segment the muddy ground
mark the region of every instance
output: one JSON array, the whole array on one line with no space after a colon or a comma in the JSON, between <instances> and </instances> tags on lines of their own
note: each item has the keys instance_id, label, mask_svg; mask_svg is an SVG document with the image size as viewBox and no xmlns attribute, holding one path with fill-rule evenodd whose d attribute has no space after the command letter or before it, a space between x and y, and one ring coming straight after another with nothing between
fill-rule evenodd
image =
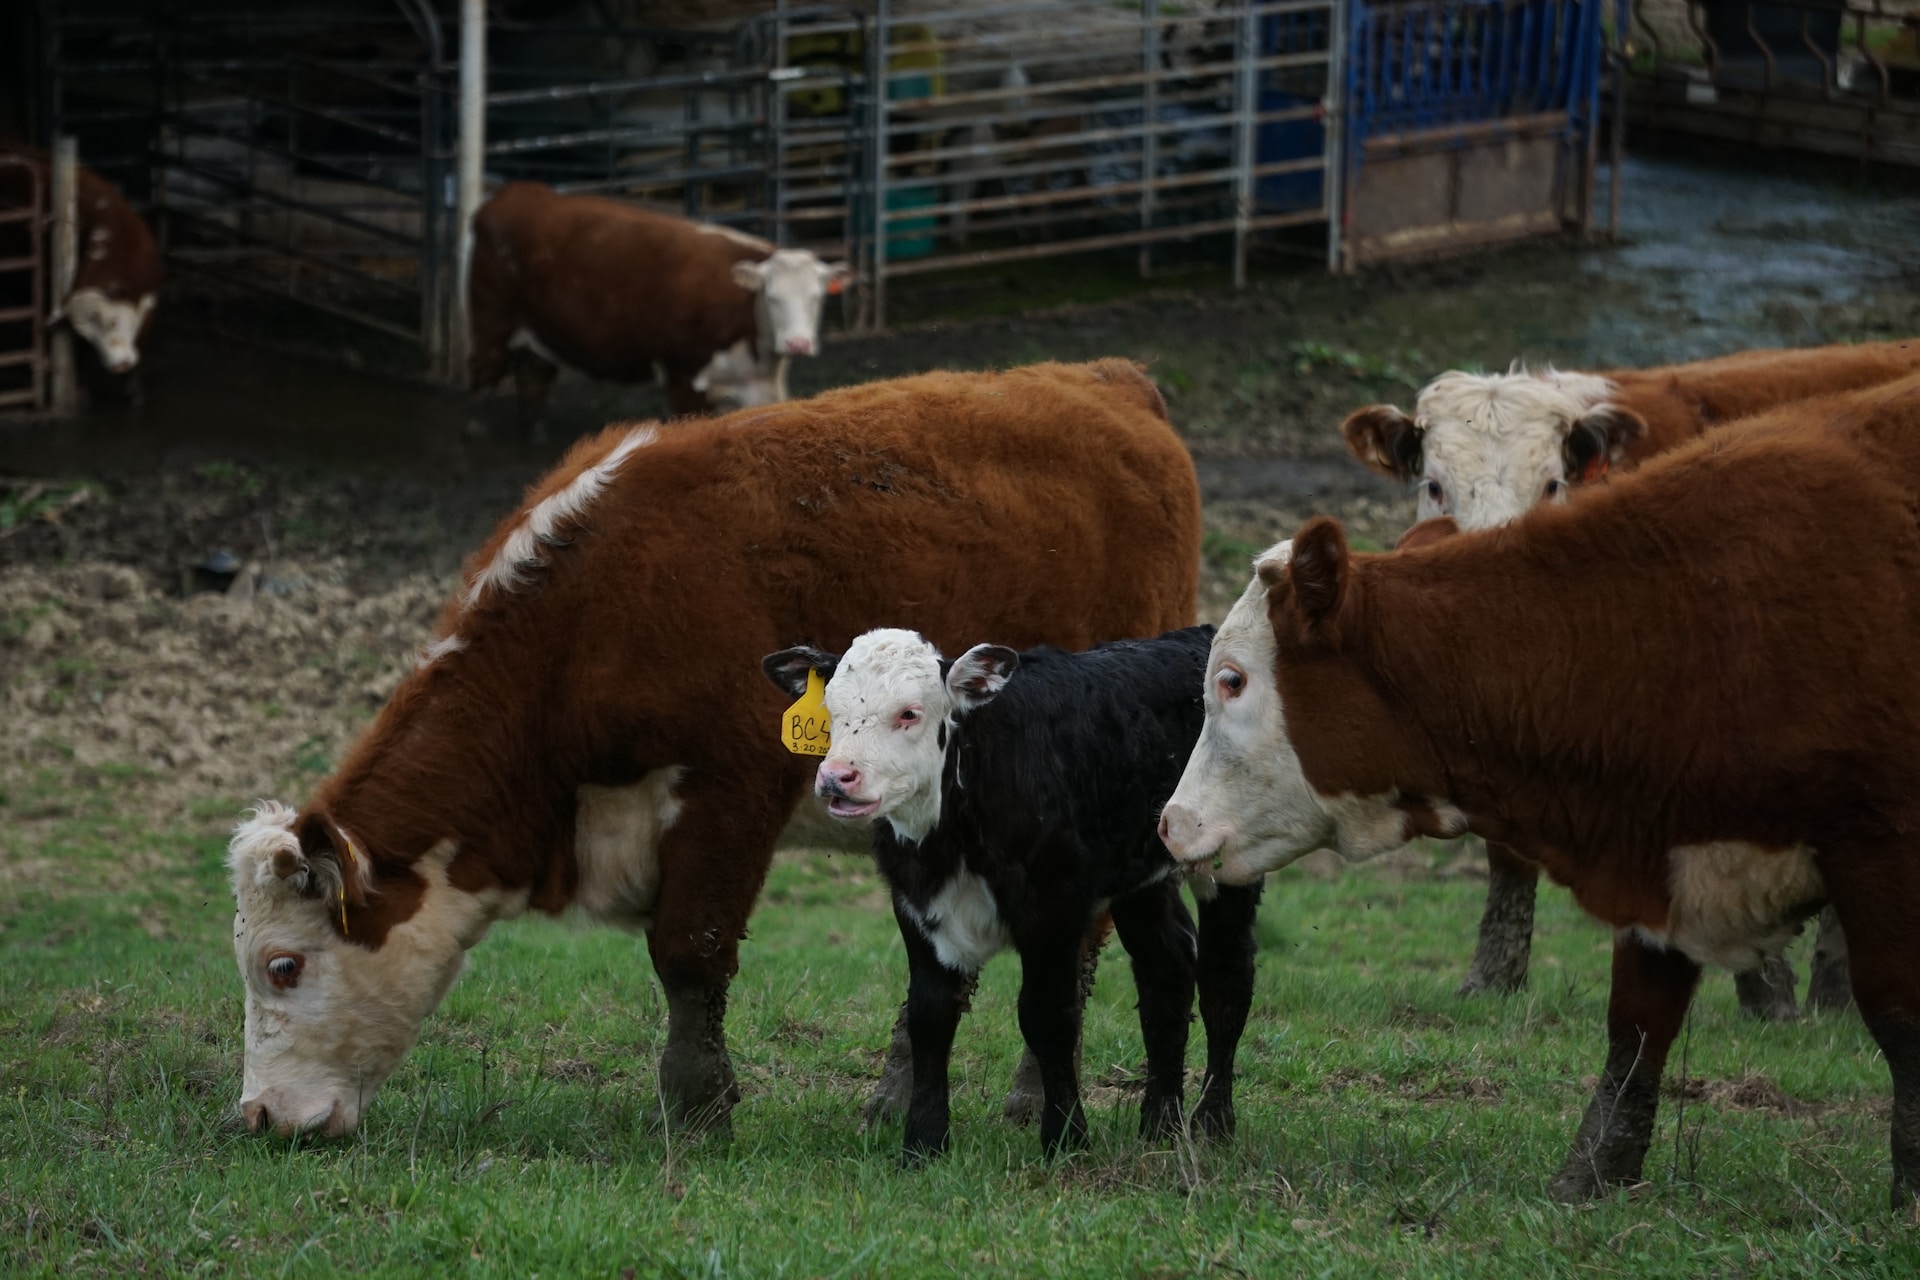
<instances>
[{"instance_id":1,"label":"muddy ground","mask_svg":"<svg viewBox=\"0 0 1920 1280\"><path fill-rule=\"evenodd\" d=\"M472 438L465 398L167 325L163 309L141 406L103 402L77 422L0 427L0 858L16 875L46 872L40 837L85 802L153 823L230 824L236 806L257 795L297 799L328 769L396 682L457 579L459 563L575 433L665 410L657 391L562 380L546 445L524 443L506 400L481 406L487 437ZM1411 518L1411 499L1346 458L1334 429L1349 410L1382 399L1409 405L1415 387L1446 367L1502 367L1515 358L1581 368L1652 364L1738 349L1920 334L1920 204L1910 192L1855 181L1643 159L1630 167L1622 245L1538 244L1475 258L1341 278L1271 262L1246 292L1181 288L1178 278L1121 301L1016 313L1031 284L1017 272L903 294L896 309L909 315L1000 310L969 320L920 319L878 336L829 332L825 355L796 365L795 393L932 368L974 368L1119 354L1149 363L1201 470L1208 530L1202 617L1218 620L1243 583L1248 556L1317 511L1340 515L1360 543L1388 544ZM192 565L222 551L238 565L227 593L198 590Z\"/></svg>"}]
</instances>

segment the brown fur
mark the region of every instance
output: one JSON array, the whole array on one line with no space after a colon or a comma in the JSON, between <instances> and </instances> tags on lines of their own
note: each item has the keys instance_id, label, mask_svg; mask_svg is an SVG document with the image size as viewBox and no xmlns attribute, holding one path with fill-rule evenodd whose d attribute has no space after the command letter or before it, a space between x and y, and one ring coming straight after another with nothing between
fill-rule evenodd
<instances>
[{"instance_id":1,"label":"brown fur","mask_svg":"<svg viewBox=\"0 0 1920 1280\"><path fill-rule=\"evenodd\" d=\"M112 301L137 304L143 296L158 294L163 279L158 246L148 226L115 185L83 165L78 172L76 196L76 271L71 290L98 289ZM36 170L45 200L50 178L46 153L11 142L0 140L0 152L27 157ZM89 249L97 243L105 252L98 258L91 257ZM140 334L143 341L153 319L149 314ZM9 170L0 168L0 178L7 178ZM10 188L19 180L8 178Z\"/></svg>"},{"instance_id":2,"label":"brown fur","mask_svg":"<svg viewBox=\"0 0 1920 1280\"><path fill-rule=\"evenodd\" d=\"M489 390L509 372L508 340L524 326L561 360L597 379L626 383L652 383L657 362L665 369L670 400L676 413L705 411L708 401L691 383L715 353L757 336L755 298L729 277L733 262L766 260L773 248L705 231L688 221L600 197L560 195L542 184L516 181L501 188L476 214L470 278L472 390Z\"/></svg>"},{"instance_id":3,"label":"brown fur","mask_svg":"<svg viewBox=\"0 0 1920 1280\"><path fill-rule=\"evenodd\" d=\"M680 765L682 813L661 844L662 879L649 950L672 1003L693 990L718 1010L777 837L812 775L815 760L787 753L775 733L786 699L759 677L761 655L797 642L837 651L876 624L914 628L951 654L983 641L1077 648L1190 624L1196 600L1200 523L1195 473L1152 384L1136 365L1111 359L1086 366L1041 365L1000 374L926 374L681 426L636 452L520 590L490 592L470 611L450 603L440 633L456 629L468 646L411 675L300 818L309 856L333 856L331 829L346 832L373 861L380 892L349 909L349 940L375 948L416 899L384 892L440 839L460 842L448 876L458 887L527 889L540 910L565 909L578 887L573 848L577 787L630 784L653 770ZM475 556L469 574L484 568L532 506L607 453L626 427L580 442Z\"/></svg>"},{"instance_id":4,"label":"brown fur","mask_svg":"<svg viewBox=\"0 0 1920 1280\"><path fill-rule=\"evenodd\" d=\"M1562 507L1539 507L1512 525L1382 556L1350 556L1336 522L1312 521L1295 540L1289 569L1268 571L1279 680L1291 737L1309 781L1324 795L1399 793L1410 816L1441 799L1459 807L1477 833L1512 845L1573 891L1584 908L1615 927L1663 927L1669 911L1667 853L1677 846L1732 839L1772 850L1810 844L1852 946L1854 993L1894 1072L1895 1202L1920 1190L1920 859L1920 530L1920 375L1873 390L1791 406L1697 440ZM1652 948L1628 935L1616 963L1615 1026L1655 1080L1698 967L1637 955ZM1639 1172L1631 1143L1591 1117L1559 1186L1587 1191L1585 1160L1603 1183ZM1660 992L1635 988L1640 971L1661 973Z\"/></svg>"}]
</instances>

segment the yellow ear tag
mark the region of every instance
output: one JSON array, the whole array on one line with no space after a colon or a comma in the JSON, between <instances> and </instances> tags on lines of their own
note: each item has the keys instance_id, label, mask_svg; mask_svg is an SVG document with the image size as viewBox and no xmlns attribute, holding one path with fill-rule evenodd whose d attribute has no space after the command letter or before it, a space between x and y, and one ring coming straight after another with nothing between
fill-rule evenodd
<instances>
[{"instance_id":1,"label":"yellow ear tag","mask_svg":"<svg viewBox=\"0 0 1920 1280\"><path fill-rule=\"evenodd\" d=\"M831 723L824 701L824 684L818 670L809 670L805 693L787 709L783 716L781 734L785 747L795 754L825 756L829 754Z\"/></svg>"}]
</instances>

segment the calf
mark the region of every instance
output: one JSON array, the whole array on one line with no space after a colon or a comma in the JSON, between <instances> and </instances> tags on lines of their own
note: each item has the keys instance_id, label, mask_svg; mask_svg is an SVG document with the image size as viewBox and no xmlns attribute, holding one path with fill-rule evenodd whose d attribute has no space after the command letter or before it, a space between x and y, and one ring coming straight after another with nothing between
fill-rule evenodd
<instances>
[{"instance_id":1,"label":"calf","mask_svg":"<svg viewBox=\"0 0 1920 1280\"><path fill-rule=\"evenodd\" d=\"M523 418L536 423L559 365L574 367L594 378L617 382L664 381L674 413L702 413L715 401L750 406L784 398L788 358L816 354L823 299L847 278L848 267L824 263L808 250L786 250L727 228L697 223L598 197L563 196L536 182L504 185L476 214L470 282L470 388L480 394L514 372Z\"/></svg>"},{"instance_id":2,"label":"calf","mask_svg":"<svg viewBox=\"0 0 1920 1280\"><path fill-rule=\"evenodd\" d=\"M1151 640L1114 642L1080 654L979 644L951 661L915 632L885 629L859 636L843 656L803 647L772 654L763 663L769 678L798 698L814 672L824 678L832 748L816 772L815 789L835 818L874 821L874 855L889 886L909 961L908 1026L913 1058L913 1091L905 1126L903 1159L911 1163L946 1150L949 1134L948 1061L956 1026L976 974L991 956L1011 945L1022 958L1019 1022L1042 1082L1041 1141L1047 1157L1087 1139L1075 1062L1081 1014L1079 987L1081 941L1106 907L1132 960L1147 1058L1141 1134L1161 1138L1181 1127L1185 1051L1197 969L1209 1064L1193 1124L1207 1134L1231 1134L1234 1055L1251 1002L1258 884L1225 890L1198 879L1199 934L1181 902L1175 866L1154 834L1160 805L1175 783L1202 721L1198 690L1213 628L1196 626Z\"/></svg>"},{"instance_id":3,"label":"calf","mask_svg":"<svg viewBox=\"0 0 1920 1280\"><path fill-rule=\"evenodd\" d=\"M256 1129L350 1131L492 923L528 910L569 910L643 932L669 1011L658 1093L674 1126L724 1126L737 1094L724 1034L725 1000L750 912L782 830L804 795L811 771L773 736L782 702L752 674L762 655L794 638L839 648L889 613L957 652L989 636L1077 647L1191 623L1197 584L1200 529L1197 479L1152 382L1128 361L896 379L664 431L651 424L620 425L576 445L478 552L421 660L350 752L300 810L263 804L229 846L236 906L235 952L247 999L242 1112Z\"/></svg>"},{"instance_id":4,"label":"calf","mask_svg":"<svg viewBox=\"0 0 1920 1280\"><path fill-rule=\"evenodd\" d=\"M1323 841L1361 857L1420 835L1480 834L1518 848L1616 931L1607 1062L1553 1191L1572 1200L1638 1177L1652 1134L1661 1072L1704 963L1738 968L1777 948L1827 899L1848 932L1853 996L1893 1076L1892 1199L1898 1208L1920 1193L1920 858L1920 534L1920 376L1878 389L1790 407L1687 446L1565 508L1539 509L1507 528L1444 538L1393 555L1351 556L1337 523L1320 519L1260 565L1268 636L1244 635L1232 666L1214 658L1215 683L1232 693L1204 734L1163 820L1170 850L1233 881L1256 875ZM1637 656L1632 679L1593 679L1626 652Z\"/></svg>"},{"instance_id":5,"label":"calf","mask_svg":"<svg viewBox=\"0 0 1920 1280\"><path fill-rule=\"evenodd\" d=\"M1355 458L1390 477L1416 485L1421 519L1447 515L1468 531L1502 524L1541 502L1563 501L1573 486L1672 449L1716 425L1801 399L1878 385L1920 370L1920 340L1751 352L1684 365L1601 374L1515 371L1503 375L1443 374L1420 392L1413 417L1385 404L1358 410L1341 427ZM1489 886L1476 951L1462 991L1510 992L1525 986L1538 869L1497 844L1488 846ZM1763 969L1737 975L1741 1004L1756 1016L1795 1017L1792 969L1777 955ZM1808 996L1817 1006L1838 1007L1847 1002L1843 942L1829 912L1822 917L1819 956L1837 956L1840 963L1815 963Z\"/></svg>"},{"instance_id":6,"label":"calf","mask_svg":"<svg viewBox=\"0 0 1920 1280\"><path fill-rule=\"evenodd\" d=\"M115 375L130 374L139 363L141 346L150 330L162 277L158 248L149 227L116 186L93 171L83 167L77 173L74 276L69 283L55 282L56 296L50 319L66 321L96 352L103 368ZM0 143L0 150L26 158L36 171L43 193L49 182L49 165L44 153L10 143Z\"/></svg>"}]
</instances>

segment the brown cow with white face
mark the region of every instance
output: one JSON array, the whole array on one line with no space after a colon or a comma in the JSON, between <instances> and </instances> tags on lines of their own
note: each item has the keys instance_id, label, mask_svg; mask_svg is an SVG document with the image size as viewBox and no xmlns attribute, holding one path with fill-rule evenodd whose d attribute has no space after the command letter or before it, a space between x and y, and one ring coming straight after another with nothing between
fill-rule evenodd
<instances>
[{"instance_id":1,"label":"brown cow with white face","mask_svg":"<svg viewBox=\"0 0 1920 1280\"><path fill-rule=\"evenodd\" d=\"M535 423L559 366L573 367L598 380L628 383L663 382L675 413L702 413L713 405L752 407L785 399L788 361L817 354L824 299L850 276L846 265L825 263L809 250L787 249L725 227L689 221L600 197L559 194L541 184L521 182L503 186L476 214L470 283L471 387L484 393L513 371L523 417Z\"/></svg>"},{"instance_id":2,"label":"brown cow with white face","mask_svg":"<svg viewBox=\"0 0 1920 1280\"><path fill-rule=\"evenodd\" d=\"M255 1129L350 1131L491 924L529 909L585 915L643 931L670 1010L660 1086L674 1123L723 1124L737 1095L723 1032L727 984L776 840L808 787L814 761L788 753L777 734L785 699L758 676L761 655L796 640L837 651L881 619L900 621L957 653L984 639L1075 648L1186 624L1195 608L1200 527L1195 471L1150 380L1132 363L1105 361L973 375L939 373L846 389L807 401L674 427L618 426L578 444L479 551L421 661L341 765L300 810L265 803L236 831L230 853L237 910L234 948L246 989L245 1115Z\"/></svg>"},{"instance_id":3,"label":"brown cow with white face","mask_svg":"<svg viewBox=\"0 0 1920 1280\"><path fill-rule=\"evenodd\" d=\"M1421 520L1449 516L1464 530L1496 527L1543 502L1563 502L1575 486L1639 463L1719 425L1802 399L1881 385L1920 370L1920 340L1786 350L1761 350L1663 368L1596 373L1514 370L1505 374L1444 373L1421 391L1411 416L1390 405L1371 406L1350 415L1341 428L1352 454L1368 467L1415 487ZM1537 869L1498 846L1490 846L1488 898L1464 992L1519 990L1527 978ZM1794 1017L1793 972L1776 956L1763 969L1739 976L1742 1006L1759 1016ZM1815 973L1811 992L1825 1004L1844 1003L1844 973ZM1836 927L1822 918L1822 953L1844 955Z\"/></svg>"},{"instance_id":4,"label":"brown cow with white face","mask_svg":"<svg viewBox=\"0 0 1920 1280\"><path fill-rule=\"evenodd\" d=\"M1214 657L1209 725L1165 814L1168 848L1228 882L1258 875L1322 841L1363 857L1421 835L1453 836L1467 829L1518 848L1616 931L1607 1064L1553 1191L1577 1199L1638 1178L1652 1134L1661 1072L1704 963L1738 968L1779 947L1827 899L1850 936L1853 996L1893 1075L1893 1204L1905 1207L1920 1193L1920 852L1920 379L1920 375L1880 389L1796 405L1703 439L1563 508L1539 509L1507 528L1444 538L1392 555L1352 556L1337 523L1318 519L1259 567L1270 645ZM1632 679L1594 679L1630 655Z\"/></svg>"}]
</instances>

